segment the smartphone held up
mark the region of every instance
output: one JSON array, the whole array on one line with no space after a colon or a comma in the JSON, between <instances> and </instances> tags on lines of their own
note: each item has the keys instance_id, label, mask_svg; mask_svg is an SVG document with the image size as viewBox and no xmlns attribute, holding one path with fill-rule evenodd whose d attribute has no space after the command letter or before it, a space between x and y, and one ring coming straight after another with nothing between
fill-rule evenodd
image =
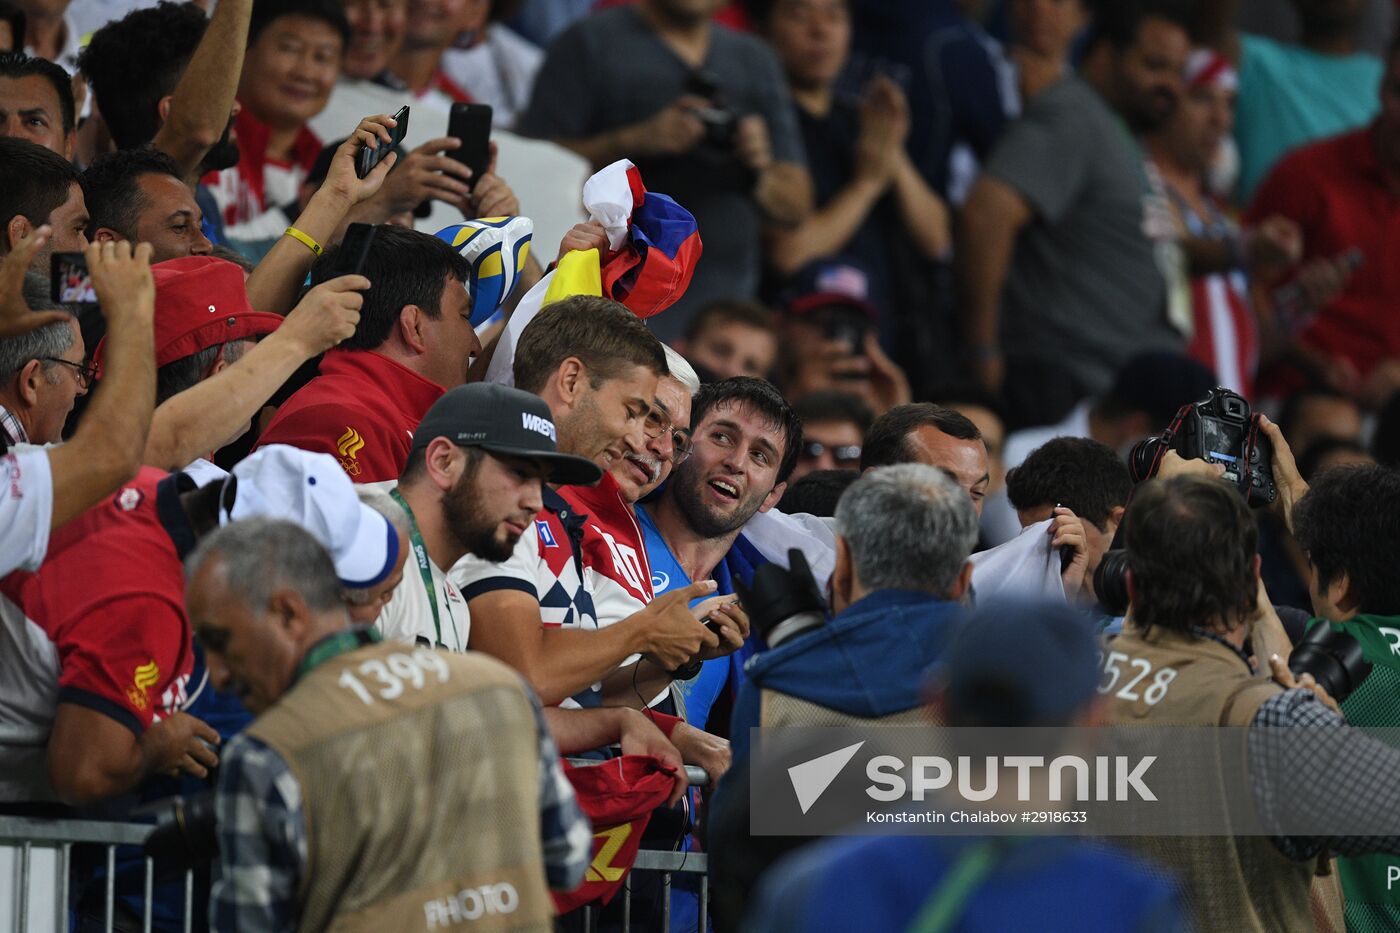
<instances>
[{"instance_id":1,"label":"smartphone held up","mask_svg":"<svg viewBox=\"0 0 1400 933\"><path fill-rule=\"evenodd\" d=\"M77 252L57 252L51 256L50 283L50 296L53 301L64 304L97 304L97 297L92 284L91 274L84 255Z\"/></svg>"},{"instance_id":2,"label":"smartphone held up","mask_svg":"<svg viewBox=\"0 0 1400 933\"><path fill-rule=\"evenodd\" d=\"M402 143L407 131L410 111L409 105L404 105L393 117L395 125L390 131L390 139L387 143L382 141L375 147L363 146L357 154L356 167L357 176L363 179L391 152Z\"/></svg>"},{"instance_id":3,"label":"smartphone held up","mask_svg":"<svg viewBox=\"0 0 1400 933\"><path fill-rule=\"evenodd\" d=\"M448 136L458 139L462 145L446 154L471 169L472 177L468 184L474 187L477 180L490 169L490 141L493 111L489 105L472 103L454 103L451 109L448 127Z\"/></svg>"}]
</instances>

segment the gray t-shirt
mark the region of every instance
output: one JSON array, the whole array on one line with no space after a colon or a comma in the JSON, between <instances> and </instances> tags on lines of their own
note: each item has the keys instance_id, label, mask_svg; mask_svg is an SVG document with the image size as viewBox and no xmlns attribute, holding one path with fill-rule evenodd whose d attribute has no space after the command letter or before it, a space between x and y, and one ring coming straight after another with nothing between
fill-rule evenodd
<instances>
[{"instance_id":1,"label":"gray t-shirt","mask_svg":"<svg viewBox=\"0 0 1400 933\"><path fill-rule=\"evenodd\" d=\"M550 47L536 81L531 101L517 128L526 135L558 139L583 138L649 118L692 89L693 71L655 33L633 6L621 6L587 16L559 35ZM678 304L654 319L652 327L665 340L679 335L697 306L718 298L751 298L756 294L761 267L760 213L752 195L755 178L732 152L704 143L681 157L634 159L648 188L669 195L695 215L704 247L692 284ZM786 84L774 54L758 39L714 26L709 52L699 71L717 85L721 103L737 115L761 114L767 125L775 160L804 163L799 129Z\"/></svg>"},{"instance_id":2,"label":"gray t-shirt","mask_svg":"<svg viewBox=\"0 0 1400 933\"><path fill-rule=\"evenodd\" d=\"M1073 366L1080 380L1095 393L1108 389L1117 369L1133 355L1145 351L1183 349L1183 336L1167 320L1167 284L1156 253L1170 243L1153 241L1148 232L1155 199L1143 155L1123 123L1087 83L1070 75L1038 94L999 139L985 170L1022 194L1037 215L1019 237L1002 302L1001 339L1010 367L1018 357Z\"/></svg>"}]
</instances>

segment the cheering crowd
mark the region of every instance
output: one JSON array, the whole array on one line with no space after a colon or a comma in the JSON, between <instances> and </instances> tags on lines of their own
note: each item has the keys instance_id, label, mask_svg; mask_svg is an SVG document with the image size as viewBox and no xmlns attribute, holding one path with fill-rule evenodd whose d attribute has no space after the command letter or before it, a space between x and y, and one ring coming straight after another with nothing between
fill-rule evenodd
<instances>
[{"instance_id":1,"label":"cheering crowd","mask_svg":"<svg viewBox=\"0 0 1400 933\"><path fill-rule=\"evenodd\" d=\"M1400 315L1400 39L1381 0L0 0L0 815L137 822L174 800L199 857L160 855L149 895L142 853L64 863L70 929L181 929L186 865L195 864L194 927L225 931L618 928L669 930L1400 930L1400 833L1027 840L994 848L973 837L788 838L751 831L752 729L805 725L1185 725L1244 728L1259 763L1269 730L1293 727L1315 744L1290 767L1260 765L1249 790L1265 825L1286 813L1341 827L1400 810L1400 749L1357 729L1400 724ZM639 848L706 853L709 879L660 884L628 870ZM778 616L755 580L783 570L812 601ZM1357 646L1337 676L1290 660L1327 654L1330 634Z\"/></svg>"}]
</instances>

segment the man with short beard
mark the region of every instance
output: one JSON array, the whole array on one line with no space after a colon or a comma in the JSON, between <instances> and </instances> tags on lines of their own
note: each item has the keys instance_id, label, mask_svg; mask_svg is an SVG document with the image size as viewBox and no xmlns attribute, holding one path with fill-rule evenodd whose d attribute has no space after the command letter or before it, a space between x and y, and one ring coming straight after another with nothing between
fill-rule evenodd
<instances>
[{"instance_id":1,"label":"man with short beard","mask_svg":"<svg viewBox=\"0 0 1400 933\"><path fill-rule=\"evenodd\" d=\"M801 447L801 425L789 404L770 383L752 377L736 377L702 387L693 402L691 453L677 467L659 498L637 509L658 590L684 586L691 581L714 580L721 592L731 592L735 566L763 562L747 544L736 546L740 533L754 515L769 511L782 496ZM710 708L728 681L732 661L720 659L678 678L685 681L687 720L704 728ZM669 684L673 676L645 659L639 666L635 694L652 697ZM740 662L743 652L733 655Z\"/></svg>"},{"instance_id":2,"label":"man with short beard","mask_svg":"<svg viewBox=\"0 0 1400 933\"><path fill-rule=\"evenodd\" d=\"M1162 183L1147 167L1135 136L1161 125L1175 108L1191 38L1165 0L1116 0L1099 11L1080 77L1069 72L1035 96L997 142L965 204L958 254L964 281L964 331L971 367L982 386L1003 396L1014 428L1057 422L1082 399L1107 390L1118 368L1138 352L1181 349L1191 322L1183 262Z\"/></svg>"},{"instance_id":3,"label":"man with short beard","mask_svg":"<svg viewBox=\"0 0 1400 933\"><path fill-rule=\"evenodd\" d=\"M494 563L509 558L524 531L533 531L534 514L541 508L542 483L596 483L602 472L592 461L556 452L550 411L540 398L520 390L495 384L475 383L451 389L429 409L413 438L412 449L393 496L409 518L411 551L408 572L375 623L386 638L462 652L467 648L471 624L465 599L441 568L450 568L467 553Z\"/></svg>"},{"instance_id":4,"label":"man with short beard","mask_svg":"<svg viewBox=\"0 0 1400 933\"><path fill-rule=\"evenodd\" d=\"M470 555L458 562L450 574L467 599L475 620L471 648L495 655L520 670L546 703L597 708L603 700L596 684L636 654L654 655L665 670L673 670L720 641L686 609L686 599L712 594L714 584L700 584L653 601L649 568L636 520L615 479L605 474L597 489L589 490L586 509L569 497L577 493L545 489L533 532L522 536L508 560L494 562ZM540 396L549 407L559 449L607 467L646 447L648 438L657 439L670 427L653 407L658 380L667 373L663 347L636 316L616 301L577 295L546 307L521 331L513 363L515 386ZM721 627L734 627L733 620L724 615Z\"/></svg>"}]
</instances>

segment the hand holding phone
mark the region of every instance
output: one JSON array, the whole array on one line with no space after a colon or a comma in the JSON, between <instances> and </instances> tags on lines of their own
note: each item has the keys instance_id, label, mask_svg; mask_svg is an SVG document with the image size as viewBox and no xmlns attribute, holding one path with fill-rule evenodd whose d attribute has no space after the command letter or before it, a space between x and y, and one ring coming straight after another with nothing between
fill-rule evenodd
<instances>
[{"instance_id":1,"label":"hand holding phone","mask_svg":"<svg viewBox=\"0 0 1400 933\"><path fill-rule=\"evenodd\" d=\"M490 140L493 110L489 105L470 103L455 103L451 109L447 135L461 141L460 147L447 153L450 157L471 168L472 176L468 184L473 187L482 175L490 170Z\"/></svg>"},{"instance_id":2,"label":"hand holding phone","mask_svg":"<svg viewBox=\"0 0 1400 933\"><path fill-rule=\"evenodd\" d=\"M58 252L51 255L50 297L53 301L64 304L97 304L97 298L85 256L78 252Z\"/></svg>"},{"instance_id":3,"label":"hand holding phone","mask_svg":"<svg viewBox=\"0 0 1400 933\"><path fill-rule=\"evenodd\" d=\"M381 142L375 147L363 146L357 155L356 168L357 177L363 179L396 147L402 143L407 131L410 108L405 104L393 117L396 126L390 131L390 142Z\"/></svg>"}]
</instances>

